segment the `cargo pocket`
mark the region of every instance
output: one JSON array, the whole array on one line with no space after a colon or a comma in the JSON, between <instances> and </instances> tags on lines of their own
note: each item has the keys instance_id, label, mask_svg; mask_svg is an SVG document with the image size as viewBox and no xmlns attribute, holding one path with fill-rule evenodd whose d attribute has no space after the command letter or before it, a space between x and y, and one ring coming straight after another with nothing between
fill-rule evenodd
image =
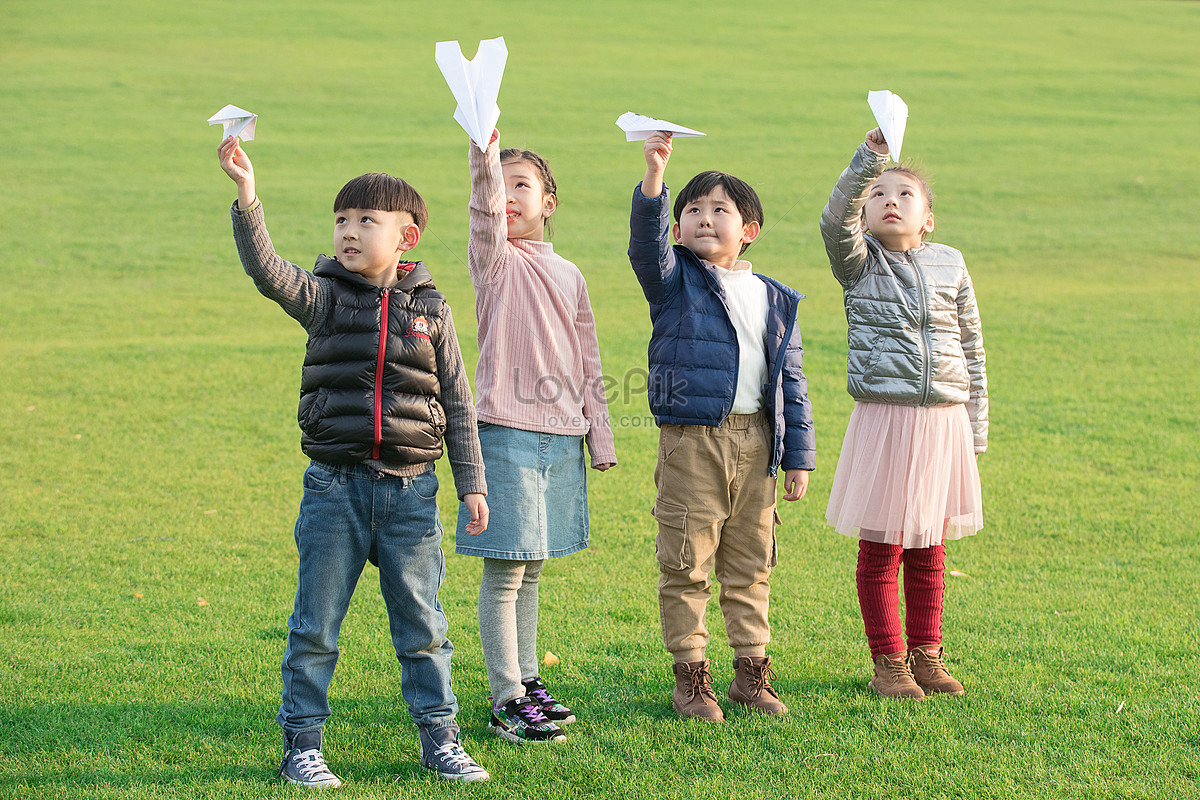
<instances>
[{"instance_id":1,"label":"cargo pocket","mask_svg":"<svg viewBox=\"0 0 1200 800\"><path fill-rule=\"evenodd\" d=\"M777 510L773 510L772 513L773 518L770 553L768 563L769 568L777 567L778 559L778 551L777 528L782 524L782 520Z\"/></svg>"},{"instance_id":2,"label":"cargo pocket","mask_svg":"<svg viewBox=\"0 0 1200 800\"><path fill-rule=\"evenodd\" d=\"M689 571L694 565L694 559L686 532L687 511L685 507L660 500L654 506L652 513L658 523L658 531L655 542L657 559L663 567L675 571Z\"/></svg>"}]
</instances>

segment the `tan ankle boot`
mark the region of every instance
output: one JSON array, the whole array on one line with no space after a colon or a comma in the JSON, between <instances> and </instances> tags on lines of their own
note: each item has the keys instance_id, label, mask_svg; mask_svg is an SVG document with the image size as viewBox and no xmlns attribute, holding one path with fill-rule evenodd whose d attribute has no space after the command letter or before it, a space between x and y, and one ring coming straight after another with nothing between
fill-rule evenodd
<instances>
[{"instance_id":1,"label":"tan ankle boot","mask_svg":"<svg viewBox=\"0 0 1200 800\"><path fill-rule=\"evenodd\" d=\"M912 669L914 680L927 694L942 693L958 696L965 693L962 684L951 676L943 662L943 647L915 648L908 651L908 656Z\"/></svg>"},{"instance_id":2,"label":"tan ankle boot","mask_svg":"<svg viewBox=\"0 0 1200 800\"><path fill-rule=\"evenodd\" d=\"M777 677L775 671L771 668L769 656L745 657L735 658L733 663L735 674L728 691L729 699L746 707L771 715L779 715L787 713L788 709L769 682L773 678Z\"/></svg>"},{"instance_id":3,"label":"tan ankle boot","mask_svg":"<svg viewBox=\"0 0 1200 800\"><path fill-rule=\"evenodd\" d=\"M921 699L926 695L914 679L910 665L905 653L881 654L874 661L874 674L868 685L879 695L886 698L906 698Z\"/></svg>"},{"instance_id":4,"label":"tan ankle boot","mask_svg":"<svg viewBox=\"0 0 1200 800\"><path fill-rule=\"evenodd\" d=\"M699 719L711 722L720 722L725 719L712 689L712 678L709 668L709 660L705 659L700 661L690 662L677 662L672 666L676 681L672 696L673 707L682 717Z\"/></svg>"}]
</instances>

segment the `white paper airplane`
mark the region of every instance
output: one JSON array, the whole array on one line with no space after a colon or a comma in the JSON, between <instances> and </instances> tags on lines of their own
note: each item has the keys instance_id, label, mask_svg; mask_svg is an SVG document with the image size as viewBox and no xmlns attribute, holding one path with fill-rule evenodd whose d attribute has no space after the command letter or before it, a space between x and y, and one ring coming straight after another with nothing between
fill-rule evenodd
<instances>
[{"instance_id":1,"label":"white paper airplane","mask_svg":"<svg viewBox=\"0 0 1200 800\"><path fill-rule=\"evenodd\" d=\"M654 118L631 112L625 112L616 121L616 125L626 132L627 142L638 141L643 141L658 130L671 133L673 137L704 137L704 133L663 120Z\"/></svg>"},{"instance_id":2,"label":"white paper airplane","mask_svg":"<svg viewBox=\"0 0 1200 800\"><path fill-rule=\"evenodd\" d=\"M211 125L221 124L223 128L222 139L232 135L240 138L244 141L252 141L254 137L257 115L233 105L226 105L206 121Z\"/></svg>"},{"instance_id":3,"label":"white paper airplane","mask_svg":"<svg viewBox=\"0 0 1200 800\"><path fill-rule=\"evenodd\" d=\"M480 41L475 58L468 61L463 55L458 41L437 42L435 48L435 60L457 102L454 118L482 151L486 149L500 114L497 100L508 53L503 37Z\"/></svg>"},{"instance_id":4,"label":"white paper airplane","mask_svg":"<svg viewBox=\"0 0 1200 800\"><path fill-rule=\"evenodd\" d=\"M887 90L868 92L868 102L887 143L891 160L895 162L899 161L908 114L908 106L899 96Z\"/></svg>"}]
</instances>

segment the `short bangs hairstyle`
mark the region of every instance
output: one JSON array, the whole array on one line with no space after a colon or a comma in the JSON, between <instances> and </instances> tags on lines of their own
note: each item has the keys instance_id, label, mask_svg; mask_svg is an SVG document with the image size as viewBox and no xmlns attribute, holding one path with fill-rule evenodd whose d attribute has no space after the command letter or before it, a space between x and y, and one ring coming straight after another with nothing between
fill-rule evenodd
<instances>
[{"instance_id":1,"label":"short bangs hairstyle","mask_svg":"<svg viewBox=\"0 0 1200 800\"><path fill-rule=\"evenodd\" d=\"M405 181L385 173L367 173L350 180L339 192L334 203L334 213L353 208L358 209L372 209L391 212L401 211L409 213L417 227L423 231L428 219L428 212L425 202L418 192Z\"/></svg>"},{"instance_id":2,"label":"short bangs hairstyle","mask_svg":"<svg viewBox=\"0 0 1200 800\"><path fill-rule=\"evenodd\" d=\"M744 225L755 221L761 226L764 221L763 209L759 198L753 188L743 180L724 172L713 170L698 174L690 180L676 198L673 205L674 220L678 223L683 209L691 203L712 193L715 188L721 187L734 204L742 218Z\"/></svg>"}]
</instances>

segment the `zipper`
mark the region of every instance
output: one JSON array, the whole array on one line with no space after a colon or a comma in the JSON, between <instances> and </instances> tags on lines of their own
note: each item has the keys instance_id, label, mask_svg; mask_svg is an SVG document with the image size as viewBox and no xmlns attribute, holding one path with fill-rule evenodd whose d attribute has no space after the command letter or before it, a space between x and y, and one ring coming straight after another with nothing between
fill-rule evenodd
<instances>
[{"instance_id":1,"label":"zipper","mask_svg":"<svg viewBox=\"0 0 1200 800\"><path fill-rule=\"evenodd\" d=\"M374 405L373 409L374 427L372 458L376 460L380 460L380 448L382 437L382 386L388 327L389 297L389 289L383 289L381 299L380 329L377 356L374 390Z\"/></svg>"},{"instance_id":2,"label":"zipper","mask_svg":"<svg viewBox=\"0 0 1200 800\"><path fill-rule=\"evenodd\" d=\"M916 260L910 254L904 253L913 269L918 280L917 284L918 296L920 303L921 316L919 321L920 325L920 342L922 349L921 400L920 404L924 406L928 403L930 391L932 365L930 360L931 344L929 340L929 316L928 301L923 274Z\"/></svg>"},{"instance_id":3,"label":"zipper","mask_svg":"<svg viewBox=\"0 0 1200 800\"><path fill-rule=\"evenodd\" d=\"M791 298L785 294L784 297L788 299L789 303L788 309L789 321L785 329L784 335L780 349L776 351L776 363L768 383L773 393L777 381L781 379L781 374L783 367L783 360L786 355L786 350L793 331L797 323L797 318L799 301ZM774 461L775 455L779 450L782 443L782 437L777 430L777 418L779 410L773 408L773 403L768 403L764 396L764 405L772 409L771 421L773 436L773 447L769 469L769 474L773 477L777 476L779 464Z\"/></svg>"}]
</instances>

